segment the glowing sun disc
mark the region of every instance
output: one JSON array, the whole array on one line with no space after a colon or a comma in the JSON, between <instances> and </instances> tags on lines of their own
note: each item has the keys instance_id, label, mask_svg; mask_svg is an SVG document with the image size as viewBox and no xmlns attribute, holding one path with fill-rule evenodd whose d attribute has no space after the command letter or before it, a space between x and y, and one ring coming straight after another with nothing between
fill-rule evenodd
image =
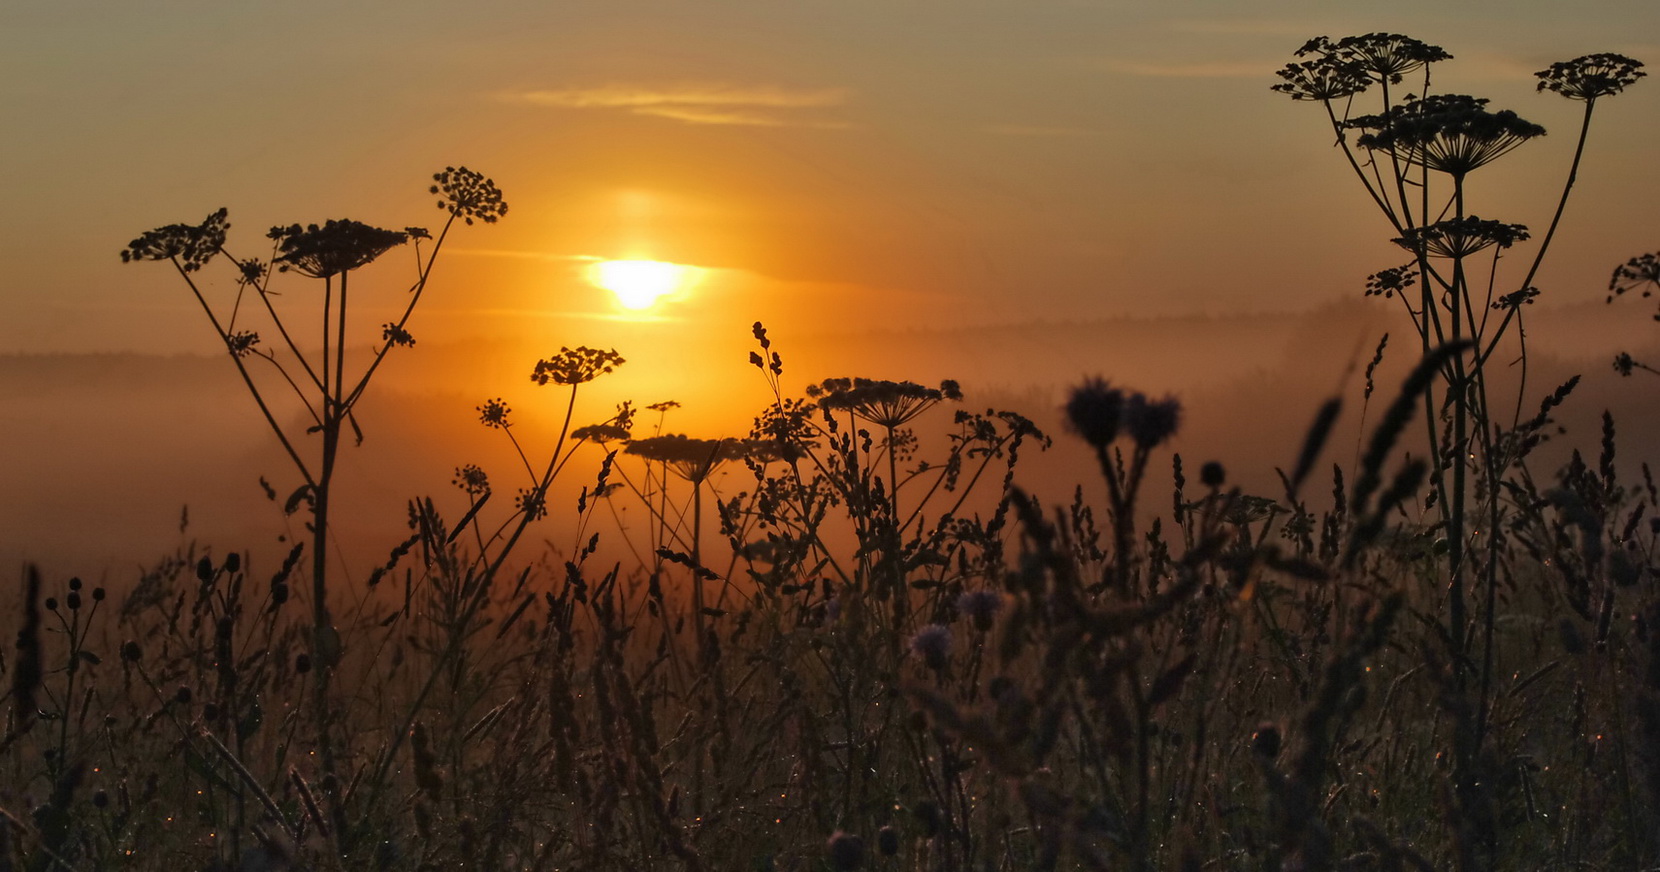
<instances>
[{"instance_id":1,"label":"glowing sun disc","mask_svg":"<svg viewBox=\"0 0 1660 872\"><path fill-rule=\"evenodd\" d=\"M661 298L678 290L690 280L693 269L672 263L644 260L613 260L596 263L588 268L588 281L614 293L619 304L625 308L638 311L649 308Z\"/></svg>"}]
</instances>

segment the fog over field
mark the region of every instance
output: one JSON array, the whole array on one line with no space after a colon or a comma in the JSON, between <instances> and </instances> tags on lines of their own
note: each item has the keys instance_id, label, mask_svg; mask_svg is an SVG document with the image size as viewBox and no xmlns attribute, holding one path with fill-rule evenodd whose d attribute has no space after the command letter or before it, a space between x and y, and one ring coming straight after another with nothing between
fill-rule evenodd
<instances>
[{"instance_id":1,"label":"fog over field","mask_svg":"<svg viewBox=\"0 0 1660 872\"><path fill-rule=\"evenodd\" d=\"M1027 414L1056 439L1053 450L1025 453L1019 482L1054 503L1070 500L1075 482L1100 487L1091 459L1059 421L1067 387L1092 374L1152 394L1174 393L1184 404L1183 428L1174 445L1193 472L1203 460L1220 459L1246 491L1278 496L1274 466L1289 466L1316 407L1328 396L1341 395L1346 407L1324 461L1352 468L1366 368L1384 331L1391 336L1371 407L1375 416L1415 357L1409 324L1385 304L1357 300L1295 315L1134 319L957 330L879 331L798 336L774 332L790 390L833 375L962 382L967 410L995 407ZM216 550L251 549L258 559L287 550L277 537L303 533L304 514L285 518L279 504L298 483L228 360L216 357L87 354L0 356L0 428L6 453L0 472L0 555L11 565L38 560L56 573L120 579L180 545L196 542ZM478 341L424 342L392 358L362 407L363 444L343 455L338 533L351 577L361 578L403 536L406 500L430 495L454 517L466 509L465 497L449 483L457 466L477 462L490 473L505 507L522 469L501 434L478 425L476 405L498 395L514 408L515 431L532 454L546 451L556 434L564 396L525 379L535 360L566 344L609 344L573 335L552 337L547 347ZM1536 412L1539 399L1575 373L1585 376L1558 418L1580 445L1595 445L1604 408L1615 413L1623 468L1659 455L1652 376L1618 377L1609 364L1619 350L1654 359L1660 330L1634 300L1608 306L1599 299L1577 305L1530 309L1525 414ZM574 425L602 420L624 399L642 406L670 398L684 404L664 420L664 431L711 437L743 434L769 398L759 373L746 363L750 325L736 322L720 337L658 324L653 333L614 336L627 365L581 388ZM593 479L601 451L585 446L564 478L564 501ZM558 510L536 530L554 549L571 549ZM924 441L948 431L951 409L942 407L917 423ZM1167 472L1149 486L1148 512L1166 511ZM729 494L747 485L741 466L718 483ZM1546 447L1534 474L1550 474L1561 458ZM626 524L634 498L624 492L613 503ZM635 433L651 433L656 414L641 413ZM1329 474L1308 489L1316 500L1329 491ZM600 526L605 543L622 547L613 527ZM1501 381L1506 397L1514 397L1513 372ZM262 475L278 495L273 503L260 488Z\"/></svg>"}]
</instances>

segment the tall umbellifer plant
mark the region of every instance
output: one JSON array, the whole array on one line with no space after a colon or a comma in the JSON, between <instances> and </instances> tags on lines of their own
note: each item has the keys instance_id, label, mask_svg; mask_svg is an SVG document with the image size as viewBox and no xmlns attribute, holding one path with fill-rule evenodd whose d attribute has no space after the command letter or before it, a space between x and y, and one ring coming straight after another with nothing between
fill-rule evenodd
<instances>
[{"instance_id":1,"label":"tall umbellifer plant","mask_svg":"<svg viewBox=\"0 0 1660 872\"><path fill-rule=\"evenodd\" d=\"M1544 128L1475 96L1432 93L1430 67L1452 57L1441 48L1398 34L1374 33L1337 40L1315 37L1297 51L1298 60L1281 69L1275 91L1323 105L1337 145L1370 199L1389 221L1394 242L1410 254L1410 262L1372 275L1366 293L1399 300L1416 330L1423 350L1469 344L1468 353L1448 356L1438 379L1423 390L1428 442L1434 459L1432 482L1447 545L1446 632L1456 694L1476 693L1474 724L1453 755L1460 792L1474 785L1471 764L1485 734L1494 664L1494 605L1499 567L1502 477L1519 457L1519 440L1505 439L1501 416L1490 402L1488 364L1514 328L1520 343L1523 307L1540 293L1533 283L1560 222L1578 173L1594 110L1601 99L1618 94L1644 76L1641 62L1615 54L1586 55L1537 72L1538 88L1583 103L1578 140L1552 217L1519 279L1499 269L1502 252L1530 239L1528 227L1479 217L1468 202L1472 175L1546 132ZM1470 649L1479 627L1480 651ZM1522 396L1509 426L1515 430ZM1472 621L1472 602L1484 613ZM1471 546L1482 529L1483 548ZM1483 595L1478 602L1470 592L1475 584Z\"/></svg>"},{"instance_id":2,"label":"tall umbellifer plant","mask_svg":"<svg viewBox=\"0 0 1660 872\"><path fill-rule=\"evenodd\" d=\"M172 224L142 234L121 251L123 261L159 261L171 264L196 299L271 430L283 448L301 482L286 503L291 511L304 505L310 510L313 628L312 641L320 752L326 769L333 770L333 749L328 739L328 678L340 655L340 639L328 609L328 529L334 479L343 434L347 428L362 439L354 412L372 379L392 349L416 344L407 326L431 278L438 255L455 224L495 223L508 209L493 181L462 166L435 173L429 190L447 216L436 236L417 226L393 231L350 220L273 227L267 235L273 245L268 259L239 258L226 249L227 209L220 208L199 224ZM347 343L364 339L349 320L353 274L388 252L406 244L414 247L416 273L400 318L382 325L365 358L348 361ZM320 309L302 316L277 308L273 280L285 273L299 276L321 286ZM235 284L217 288L203 279L203 268L222 255ZM281 420L275 409L278 395L287 395L303 407L303 426ZM276 333L276 342L267 342L248 322L256 321ZM311 345L306 344L306 330L317 330Z\"/></svg>"}]
</instances>

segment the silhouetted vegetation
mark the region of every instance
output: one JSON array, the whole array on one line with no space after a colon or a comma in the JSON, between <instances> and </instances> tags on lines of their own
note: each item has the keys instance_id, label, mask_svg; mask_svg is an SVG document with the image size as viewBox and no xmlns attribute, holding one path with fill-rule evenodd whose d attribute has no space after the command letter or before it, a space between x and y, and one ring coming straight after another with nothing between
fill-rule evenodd
<instances>
[{"instance_id":1,"label":"silhouetted vegetation","mask_svg":"<svg viewBox=\"0 0 1660 872\"><path fill-rule=\"evenodd\" d=\"M1635 60L1595 54L1542 70L1540 87L1584 103L1580 137L1556 211L1519 280L1500 276L1497 254L1531 240L1527 227L1477 217L1464 201L1466 176L1545 131L1476 97L1428 94L1430 66L1451 59L1445 50L1396 34L1309 41L1275 90L1324 105L1340 149L1411 262L1375 273L1364 292L1399 300L1417 336L1416 363L1399 387L1372 381L1387 344L1379 342L1359 401L1371 427L1349 466L1324 459L1346 397L1324 403L1270 495L1232 487L1223 456L1193 467L1168 449L1184 418L1181 403L1089 377L1070 392L1064 420L1095 460L1060 505L1016 486L1023 454L1051 447L1051 436L1020 412L974 407L958 384L831 377L792 391L786 356L759 322L748 361L773 397L745 432L698 438L669 428L677 404L618 401L594 424L577 416L624 358L616 351L570 346L526 366L533 384L560 392L559 429L529 433L500 396L478 404L479 422L513 447L513 468L456 467L453 492L410 499L407 532L359 589L344 589L329 546L331 488L356 406L391 349L415 345L409 322L453 224L496 221L507 209L493 182L464 168L437 174L432 190L448 219L437 235L340 221L273 228L269 261L230 256L227 213L142 234L122 258L170 262L202 307L293 468L294 490L270 494L309 531L277 566L256 566L243 552L182 548L117 590L26 571L15 646L0 654L9 704L0 750L0 869L50 869L1183 870L1650 869L1660 863L1660 495L1648 466L1621 467L1613 416L1558 470L1531 468L1575 382L1502 404L1493 394L1493 355L1519 346L1525 307L1573 183L1594 106L1643 76ZM360 270L405 244L416 252L405 312L355 355L347 286L361 293ZM1611 292L1652 291L1655 254L1616 270ZM532 551L539 524L575 530L574 552ZM288 296L271 289L285 270L322 284ZM1167 503L1146 484L1167 463L1175 482ZM553 484L581 480L574 505L552 500ZM645 513L646 523L606 524L621 506ZM302 324L320 327L320 354L297 340ZM208 267L229 266L229 285L210 286Z\"/></svg>"}]
</instances>

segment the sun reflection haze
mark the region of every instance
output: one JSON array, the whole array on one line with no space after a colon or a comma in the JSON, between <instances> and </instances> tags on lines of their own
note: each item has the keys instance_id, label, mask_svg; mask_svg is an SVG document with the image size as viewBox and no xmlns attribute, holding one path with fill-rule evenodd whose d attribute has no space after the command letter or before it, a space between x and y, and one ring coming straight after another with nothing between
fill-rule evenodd
<instances>
[{"instance_id":1,"label":"sun reflection haze","mask_svg":"<svg viewBox=\"0 0 1660 872\"><path fill-rule=\"evenodd\" d=\"M651 308L661 299L690 287L700 275L701 269L666 262L646 260L608 260L593 264L586 270L589 282L614 293L619 304L628 310L641 311Z\"/></svg>"}]
</instances>

